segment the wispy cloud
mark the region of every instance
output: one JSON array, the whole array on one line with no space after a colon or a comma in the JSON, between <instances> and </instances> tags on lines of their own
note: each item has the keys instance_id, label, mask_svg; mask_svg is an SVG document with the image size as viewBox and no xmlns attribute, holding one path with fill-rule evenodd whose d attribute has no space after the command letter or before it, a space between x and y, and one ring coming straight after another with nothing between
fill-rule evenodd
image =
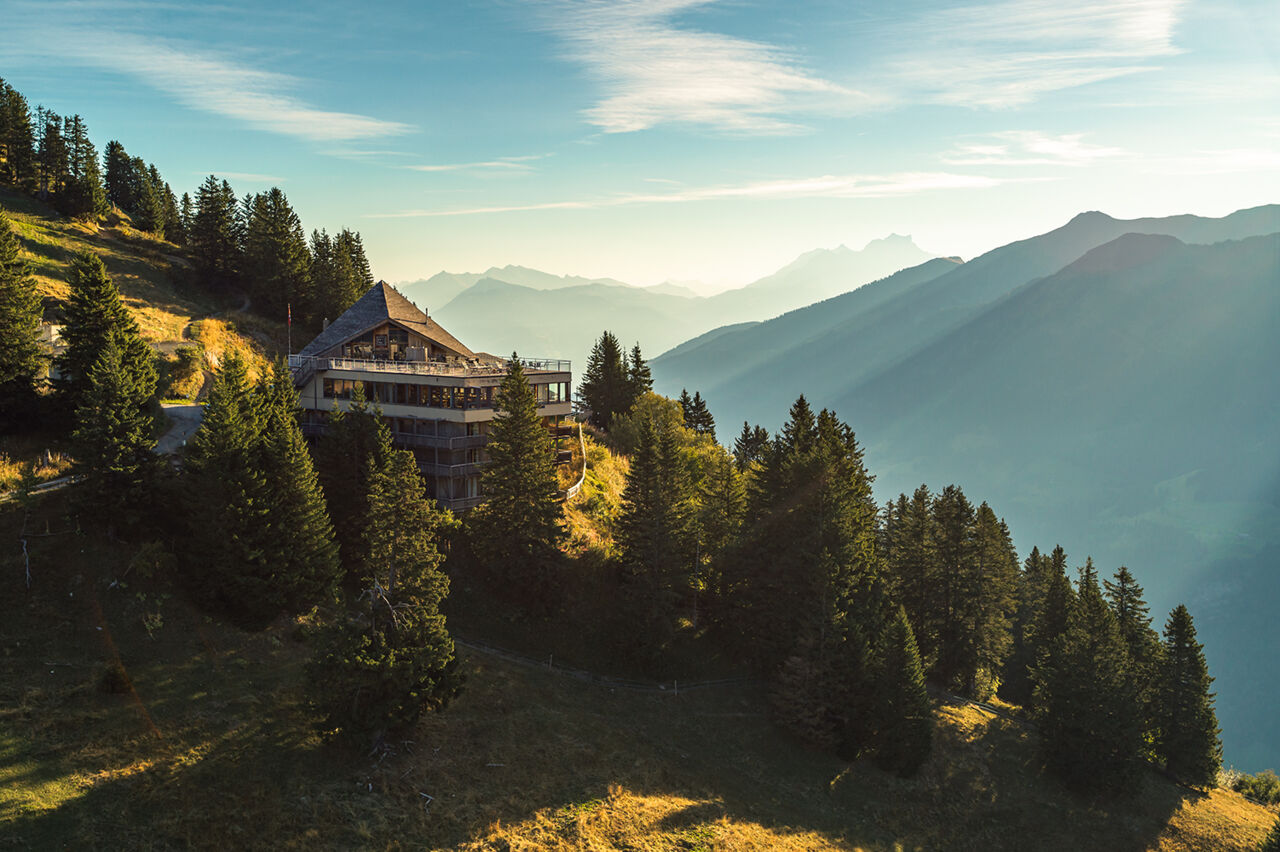
<instances>
[{"instance_id":1,"label":"wispy cloud","mask_svg":"<svg viewBox=\"0 0 1280 852\"><path fill-rule=\"evenodd\" d=\"M402 168L416 171L432 173L449 172L502 172L513 173L528 172L533 170L532 161L542 159L549 155L539 154L496 158L498 159L465 163L439 164L427 164L407 165Z\"/></svg>"},{"instance_id":2,"label":"wispy cloud","mask_svg":"<svg viewBox=\"0 0 1280 852\"><path fill-rule=\"evenodd\" d=\"M1101 159L1120 157L1128 153L1124 149L1087 143L1083 133L1055 135L1034 131L1005 131L984 136L983 141L962 143L951 152L943 155L942 161L950 165L1053 166L1085 166Z\"/></svg>"},{"instance_id":3,"label":"wispy cloud","mask_svg":"<svg viewBox=\"0 0 1280 852\"><path fill-rule=\"evenodd\" d=\"M715 0L556 0L544 7L546 26L566 43L566 58L582 65L601 87L605 97L585 112L588 121L609 133L638 131L666 123L692 124L741 133L777 133L797 130L799 126L779 117L801 111L815 99L853 98L857 95L806 70L796 58L774 45L676 26L673 16L707 5Z\"/></svg>"},{"instance_id":4,"label":"wispy cloud","mask_svg":"<svg viewBox=\"0 0 1280 852\"><path fill-rule=\"evenodd\" d=\"M291 76L256 69L229 57L202 51L188 44L157 40L120 32L69 28L45 33L46 43L57 49L58 59L125 74L169 95L188 106L237 120L259 129L315 141L342 141L379 138L409 132L410 125L359 114L319 109L293 94L300 82Z\"/></svg>"},{"instance_id":5,"label":"wispy cloud","mask_svg":"<svg viewBox=\"0 0 1280 852\"><path fill-rule=\"evenodd\" d=\"M1186 0L1084 0L1070 4L1055 0L1003 0L995 3L963 6L934 12L917 18L904 31L910 42L908 57L889 64L893 85L919 97L938 102L973 106L1008 107L1026 103L1050 92L1156 69L1156 60L1180 53L1173 36Z\"/></svg>"},{"instance_id":6,"label":"wispy cloud","mask_svg":"<svg viewBox=\"0 0 1280 852\"><path fill-rule=\"evenodd\" d=\"M1186 154L1163 157L1146 157L1141 160L1140 167L1148 173L1183 176L1226 174L1247 172L1255 173L1280 171L1280 151L1275 148L1236 148L1234 149L1200 150Z\"/></svg>"},{"instance_id":7,"label":"wispy cloud","mask_svg":"<svg viewBox=\"0 0 1280 852\"><path fill-rule=\"evenodd\" d=\"M937 191L987 188L1014 181L1010 179L940 172L912 172L886 175L835 175L762 181L738 185L725 185L691 188L665 193L639 193L608 196L600 198L441 210L411 210L379 214L369 214L368 218L444 217L531 211L595 209L647 204L666 204L721 200L757 200L811 198L872 198L910 195Z\"/></svg>"}]
</instances>

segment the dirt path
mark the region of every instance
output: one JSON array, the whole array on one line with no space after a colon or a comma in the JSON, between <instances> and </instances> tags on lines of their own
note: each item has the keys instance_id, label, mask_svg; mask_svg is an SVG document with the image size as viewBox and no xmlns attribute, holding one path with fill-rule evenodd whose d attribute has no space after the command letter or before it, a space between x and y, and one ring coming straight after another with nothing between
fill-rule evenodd
<instances>
[{"instance_id":1,"label":"dirt path","mask_svg":"<svg viewBox=\"0 0 1280 852\"><path fill-rule=\"evenodd\" d=\"M155 452L159 454L173 454L186 444L187 439L199 428L204 408L199 403L185 404L161 404L165 414L173 420L173 426L158 440Z\"/></svg>"}]
</instances>

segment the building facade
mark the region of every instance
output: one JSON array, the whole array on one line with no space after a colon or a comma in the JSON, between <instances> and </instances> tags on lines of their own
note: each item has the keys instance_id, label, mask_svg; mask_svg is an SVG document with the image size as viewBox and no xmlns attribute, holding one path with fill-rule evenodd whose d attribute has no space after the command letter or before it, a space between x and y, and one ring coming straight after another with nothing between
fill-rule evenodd
<instances>
[{"instance_id":1,"label":"building facade","mask_svg":"<svg viewBox=\"0 0 1280 852\"><path fill-rule=\"evenodd\" d=\"M378 406L397 447L414 452L432 497L451 510L469 508L483 502L479 472L487 460L485 446L497 389L509 371L509 359L471 351L387 283L379 282L297 354L290 356L290 365L301 402L304 434L314 438L322 435L333 410L346 410L358 385L369 404ZM558 462L567 463L572 455L565 442L574 434L571 417L571 373L569 361L521 358L524 372L536 395L538 410L553 437Z\"/></svg>"}]
</instances>

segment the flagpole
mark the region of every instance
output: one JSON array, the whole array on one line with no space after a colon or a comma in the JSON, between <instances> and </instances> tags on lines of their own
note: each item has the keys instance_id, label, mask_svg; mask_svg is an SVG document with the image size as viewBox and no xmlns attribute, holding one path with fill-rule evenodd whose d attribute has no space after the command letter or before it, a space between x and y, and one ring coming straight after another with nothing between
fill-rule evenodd
<instances>
[{"instance_id":1,"label":"flagpole","mask_svg":"<svg viewBox=\"0 0 1280 852\"><path fill-rule=\"evenodd\" d=\"M288 354L290 357L292 353L291 348L291 303L287 303L287 346Z\"/></svg>"}]
</instances>

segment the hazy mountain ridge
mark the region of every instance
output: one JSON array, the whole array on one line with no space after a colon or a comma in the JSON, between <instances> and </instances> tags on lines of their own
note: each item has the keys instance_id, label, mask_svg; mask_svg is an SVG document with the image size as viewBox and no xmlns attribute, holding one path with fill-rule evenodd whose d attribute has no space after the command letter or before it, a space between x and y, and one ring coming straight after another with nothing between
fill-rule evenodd
<instances>
[{"instance_id":1,"label":"hazy mountain ridge","mask_svg":"<svg viewBox=\"0 0 1280 852\"><path fill-rule=\"evenodd\" d=\"M824 303L789 314L794 344L746 371L732 355L764 341L773 322L721 334L695 346L693 340L653 362L660 391L701 388L728 439L744 418L775 428L782 399L806 392L815 407L830 406L849 420L864 441L880 499L925 482L938 487L954 481L1007 517L1021 551L1062 542L1075 564L1092 554L1105 575L1123 563L1143 573L1157 627L1172 605L1185 600L1195 612L1214 667L1229 761L1257 770L1280 760L1280 739L1271 724L1280 678L1258 661L1280 659L1272 611L1280 586L1272 567L1280 558L1280 450L1273 425L1280 421L1280 384L1273 378L1280 351L1280 208L1268 205L1214 220L1188 216L1122 221L1097 213L1082 214L1053 232L1003 247L908 289L852 320L813 335L804 332L829 324L830 306Z\"/></svg>"},{"instance_id":2,"label":"hazy mountain ridge","mask_svg":"<svg viewBox=\"0 0 1280 852\"><path fill-rule=\"evenodd\" d=\"M459 289L467 278L442 273L428 280L439 294L452 287L458 292L447 301L428 304L432 316L469 345L488 351L511 351L571 359L580 373L591 347L603 330L612 330L627 347L638 341L647 357L729 322L766 319L796 305L805 293L842 293L911 264L913 259L930 257L904 236L871 242L865 250L820 249L807 253L783 269L744 288L708 298L693 297L665 285L648 288L633 287L610 279L591 280L556 276L516 267L494 269ZM536 289L512 278L545 283L555 281L563 286ZM426 288L406 291L407 297L417 300Z\"/></svg>"}]
</instances>

